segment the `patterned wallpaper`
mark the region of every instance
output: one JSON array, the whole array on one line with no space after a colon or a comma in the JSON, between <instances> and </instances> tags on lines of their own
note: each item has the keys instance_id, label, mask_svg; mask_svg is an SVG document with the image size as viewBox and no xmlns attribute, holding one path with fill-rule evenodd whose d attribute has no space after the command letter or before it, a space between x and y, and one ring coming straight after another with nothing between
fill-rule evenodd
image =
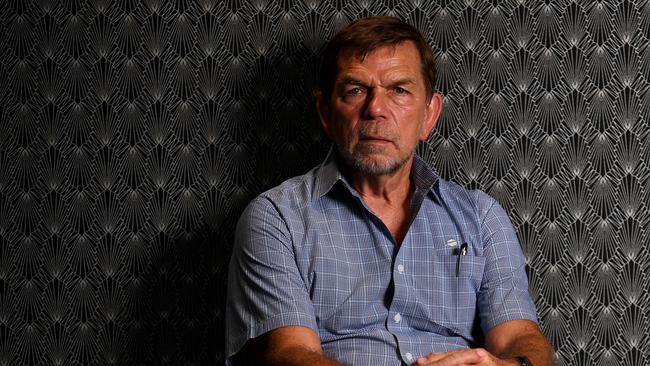
<instances>
[{"instance_id":1,"label":"patterned wallpaper","mask_svg":"<svg viewBox=\"0 0 650 366\"><path fill-rule=\"evenodd\" d=\"M368 15L397 15L420 28L438 52L439 90L444 96L444 114L434 134L418 151L447 179L494 194L511 215L527 257L531 291L537 305L542 327L557 349L557 365L650 365L649 237L650 121L650 3L646 1L548 0L544 1L402 0L225 0L0 0L0 365L76 365L103 364L210 365L223 363L223 324L226 272L236 220L246 203L260 192L310 168L324 157L328 144L318 127L313 101L320 45L351 19Z\"/></svg>"}]
</instances>

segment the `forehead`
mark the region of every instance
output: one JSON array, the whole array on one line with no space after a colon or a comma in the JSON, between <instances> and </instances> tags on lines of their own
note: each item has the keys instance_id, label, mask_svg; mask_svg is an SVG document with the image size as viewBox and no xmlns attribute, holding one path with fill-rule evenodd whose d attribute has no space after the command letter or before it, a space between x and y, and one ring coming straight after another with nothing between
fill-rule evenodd
<instances>
[{"instance_id":1,"label":"forehead","mask_svg":"<svg viewBox=\"0 0 650 366\"><path fill-rule=\"evenodd\" d=\"M418 49L412 41L406 41L400 43L378 47L370 51L364 55L360 51L353 49L346 50L340 53L337 59L337 67L339 75L355 70L369 70L373 71L392 70L412 71L420 73L421 67L421 59Z\"/></svg>"}]
</instances>

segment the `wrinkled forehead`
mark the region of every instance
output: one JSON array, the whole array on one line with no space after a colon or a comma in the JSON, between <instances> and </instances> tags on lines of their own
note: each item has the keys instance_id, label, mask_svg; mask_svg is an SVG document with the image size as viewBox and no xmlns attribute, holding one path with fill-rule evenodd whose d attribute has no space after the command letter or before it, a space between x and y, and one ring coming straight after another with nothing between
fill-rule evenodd
<instances>
[{"instance_id":1,"label":"wrinkled forehead","mask_svg":"<svg viewBox=\"0 0 650 366\"><path fill-rule=\"evenodd\" d=\"M347 47L343 49L338 53L336 61L338 67L342 62L351 60L352 59L359 62L363 62L367 56L372 54L385 51L389 51L388 55L393 57L399 46L409 44L410 44L415 48L415 43L409 40L405 41L397 42L378 46L373 48L367 49L361 49L354 47ZM419 58L419 52L418 55Z\"/></svg>"}]
</instances>

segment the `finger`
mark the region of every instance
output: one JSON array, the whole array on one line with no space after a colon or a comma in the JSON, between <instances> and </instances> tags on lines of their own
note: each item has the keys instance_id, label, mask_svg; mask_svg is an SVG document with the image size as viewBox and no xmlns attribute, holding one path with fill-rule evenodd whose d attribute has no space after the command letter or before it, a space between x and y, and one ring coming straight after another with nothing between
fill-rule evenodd
<instances>
[{"instance_id":1,"label":"finger","mask_svg":"<svg viewBox=\"0 0 650 366\"><path fill-rule=\"evenodd\" d=\"M456 350L452 350L443 352L433 352L420 358L424 362L430 362L442 359L450 354L460 352L466 351L468 349L454 349Z\"/></svg>"},{"instance_id":2,"label":"finger","mask_svg":"<svg viewBox=\"0 0 650 366\"><path fill-rule=\"evenodd\" d=\"M441 352L433 352L424 356L420 357L416 362L416 365L419 366L423 365L427 365L432 362L437 361L447 356L451 353L453 352L457 352L460 350L451 350L453 351Z\"/></svg>"},{"instance_id":3,"label":"finger","mask_svg":"<svg viewBox=\"0 0 650 366\"><path fill-rule=\"evenodd\" d=\"M485 357L485 351L474 349L465 349L442 353L433 353L418 359L416 363L417 366L447 366L470 365L479 364Z\"/></svg>"},{"instance_id":4,"label":"finger","mask_svg":"<svg viewBox=\"0 0 650 366\"><path fill-rule=\"evenodd\" d=\"M413 365L417 366L426 365L437 362L449 357L451 354L463 352L470 352L475 351L483 357L489 353L481 348L476 349L457 349L444 352L433 352L427 355L420 357Z\"/></svg>"},{"instance_id":5,"label":"finger","mask_svg":"<svg viewBox=\"0 0 650 366\"><path fill-rule=\"evenodd\" d=\"M477 348L479 349L475 349L475 350L480 358L480 362L479 362L475 365L479 366L493 366L497 365L496 361L497 359L490 353L486 350L482 348Z\"/></svg>"}]
</instances>

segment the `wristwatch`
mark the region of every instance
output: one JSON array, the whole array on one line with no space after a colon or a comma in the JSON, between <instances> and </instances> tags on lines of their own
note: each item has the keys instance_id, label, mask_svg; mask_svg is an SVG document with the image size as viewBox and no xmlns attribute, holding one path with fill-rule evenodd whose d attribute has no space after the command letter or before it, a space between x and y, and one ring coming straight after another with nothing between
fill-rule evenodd
<instances>
[{"instance_id":1,"label":"wristwatch","mask_svg":"<svg viewBox=\"0 0 650 366\"><path fill-rule=\"evenodd\" d=\"M521 366L534 366L526 356L516 356L513 358L515 358L519 361L520 365Z\"/></svg>"}]
</instances>

